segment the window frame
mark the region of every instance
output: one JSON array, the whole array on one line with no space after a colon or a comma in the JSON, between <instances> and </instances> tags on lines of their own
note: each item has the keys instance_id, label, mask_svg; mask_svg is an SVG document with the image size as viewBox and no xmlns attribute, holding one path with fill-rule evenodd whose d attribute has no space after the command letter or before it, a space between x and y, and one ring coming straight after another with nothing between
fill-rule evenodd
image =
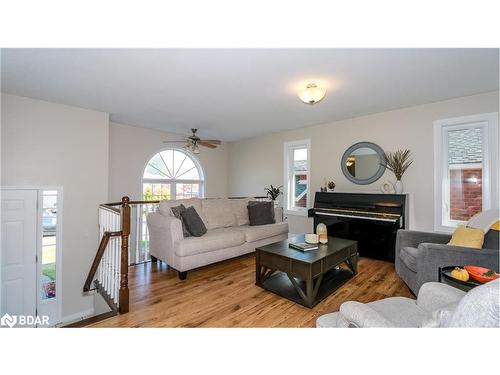
<instances>
[{"instance_id":1,"label":"window frame","mask_svg":"<svg viewBox=\"0 0 500 375\"><path fill-rule=\"evenodd\" d=\"M307 216L307 211L310 207L311 199L311 144L310 139L299 140L284 142L284 194L283 192L284 202L283 209L286 214L290 215ZM306 207L304 208L291 205L293 197L290 190L291 183L294 183L293 178L293 150L304 148L307 150L307 169L306 174L308 183L306 190Z\"/></svg>"},{"instance_id":2,"label":"window frame","mask_svg":"<svg viewBox=\"0 0 500 375\"><path fill-rule=\"evenodd\" d=\"M170 184L171 200L177 199L177 192L176 190L177 184L199 184L199 198L205 198L205 174L202 166L198 158L191 152L182 148L176 147L166 147L155 153L148 158L142 170L141 183L141 195L144 199L144 184ZM161 153L169 150L181 152L191 159L197 169L200 179L196 180L190 179L177 179L145 178L144 175L147 167L152 158Z\"/></svg>"},{"instance_id":3,"label":"window frame","mask_svg":"<svg viewBox=\"0 0 500 375\"><path fill-rule=\"evenodd\" d=\"M445 205L449 202L450 187L448 156L448 132L451 130L458 130L482 127L483 154L482 167L482 210L494 208L498 208L499 197L498 184L498 112L492 112L467 116L443 119L434 121L434 230L440 232L451 233L455 229L457 225L464 223L463 221L444 219L444 215L449 213Z\"/></svg>"}]
</instances>

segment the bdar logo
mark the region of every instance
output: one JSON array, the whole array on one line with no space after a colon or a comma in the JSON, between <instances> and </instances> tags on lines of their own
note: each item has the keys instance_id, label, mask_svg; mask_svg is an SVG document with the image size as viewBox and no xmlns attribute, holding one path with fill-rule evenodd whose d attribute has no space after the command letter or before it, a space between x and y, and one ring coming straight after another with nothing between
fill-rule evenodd
<instances>
[{"instance_id":1,"label":"bdar logo","mask_svg":"<svg viewBox=\"0 0 500 375\"><path fill-rule=\"evenodd\" d=\"M16 325L17 321L17 317L16 316L12 316L7 313L5 314L4 314L0 320L0 325L3 326L8 326L11 328Z\"/></svg>"}]
</instances>

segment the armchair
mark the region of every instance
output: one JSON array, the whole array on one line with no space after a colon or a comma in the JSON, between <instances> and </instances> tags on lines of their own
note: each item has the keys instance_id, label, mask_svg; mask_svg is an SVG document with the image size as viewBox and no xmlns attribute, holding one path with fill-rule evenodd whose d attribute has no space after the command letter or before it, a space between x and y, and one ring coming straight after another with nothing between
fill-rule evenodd
<instances>
[{"instance_id":1,"label":"armchair","mask_svg":"<svg viewBox=\"0 0 500 375\"><path fill-rule=\"evenodd\" d=\"M387 328L456 327L499 327L499 288L500 280L495 280L473 289L467 293L445 284L432 282L426 283L421 287L416 300L403 297L392 297L365 304L353 301L344 302L340 307L340 311L320 316L315 323L317 328L368 328L372 327Z\"/></svg>"},{"instance_id":2,"label":"armchair","mask_svg":"<svg viewBox=\"0 0 500 375\"><path fill-rule=\"evenodd\" d=\"M499 266L499 247L490 249L478 249L447 245L452 235L436 233L405 230L400 230L397 234L395 253L395 266L397 274L402 278L414 294L418 294L420 288L424 283L438 280L438 268L444 266L472 264L489 268L498 272Z\"/></svg>"}]
</instances>

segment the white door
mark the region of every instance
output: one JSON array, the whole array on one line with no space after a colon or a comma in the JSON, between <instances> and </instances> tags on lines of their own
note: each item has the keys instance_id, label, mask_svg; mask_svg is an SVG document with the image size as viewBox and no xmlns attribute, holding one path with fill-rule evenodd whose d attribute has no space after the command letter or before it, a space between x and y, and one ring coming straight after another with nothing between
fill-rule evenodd
<instances>
[{"instance_id":1,"label":"white door","mask_svg":"<svg viewBox=\"0 0 500 375\"><path fill-rule=\"evenodd\" d=\"M37 252L37 208L38 192L34 190L1 190L1 197L1 268L1 316L7 313L11 315L25 315L36 316L37 298L36 288L37 284L37 264L36 260Z\"/></svg>"}]
</instances>

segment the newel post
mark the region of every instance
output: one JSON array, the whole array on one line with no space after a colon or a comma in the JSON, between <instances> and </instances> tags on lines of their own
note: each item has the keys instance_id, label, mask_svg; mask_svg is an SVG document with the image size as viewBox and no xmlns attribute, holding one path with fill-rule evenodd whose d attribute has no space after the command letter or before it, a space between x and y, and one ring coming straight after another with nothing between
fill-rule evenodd
<instances>
[{"instance_id":1,"label":"newel post","mask_svg":"<svg viewBox=\"0 0 500 375\"><path fill-rule=\"evenodd\" d=\"M122 233L121 238L121 253L120 276L119 303L119 312L123 314L129 312L129 299L128 276L128 253L130 229L130 208L129 203L130 199L127 195L122 198L121 223L121 229Z\"/></svg>"}]
</instances>

